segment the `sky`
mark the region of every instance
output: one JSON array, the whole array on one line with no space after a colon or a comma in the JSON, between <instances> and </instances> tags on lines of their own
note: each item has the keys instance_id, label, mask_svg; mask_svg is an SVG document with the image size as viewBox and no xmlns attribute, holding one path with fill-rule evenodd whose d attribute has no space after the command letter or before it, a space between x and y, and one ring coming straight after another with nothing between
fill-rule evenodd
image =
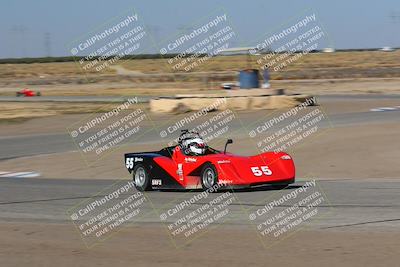
<instances>
[{"instance_id":1,"label":"sky","mask_svg":"<svg viewBox=\"0 0 400 267\"><path fill-rule=\"evenodd\" d=\"M227 0L175 0L163 1L147 0L143 1L133 0L71 0L67 1L55 0L0 0L0 58L36 57L49 56L71 56L70 52L76 41L84 36L89 36L96 29L106 29L110 20L114 21L134 9L154 42L146 44L146 49L142 49L140 53L153 52L158 52L165 42L183 31L189 31L193 28L189 25L200 25L214 14L226 14L236 34L234 46L252 46L275 30L283 28L304 14L316 14L318 21L323 27L329 38L327 45L340 49L353 48L374 48L386 46L395 47L400 47L400 0L383 0L379 1L367 0L337 0L333 1L319 0L282 0L278 1L260 0L245 1Z\"/></svg>"}]
</instances>

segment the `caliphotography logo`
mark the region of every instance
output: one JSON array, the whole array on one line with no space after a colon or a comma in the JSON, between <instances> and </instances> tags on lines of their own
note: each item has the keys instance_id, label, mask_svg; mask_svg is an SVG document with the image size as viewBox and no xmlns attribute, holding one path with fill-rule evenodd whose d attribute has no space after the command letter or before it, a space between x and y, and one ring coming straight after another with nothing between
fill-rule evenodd
<instances>
[{"instance_id":1,"label":"caliphotography logo","mask_svg":"<svg viewBox=\"0 0 400 267\"><path fill-rule=\"evenodd\" d=\"M400 230L400 144L399 140L400 124L400 1L261 1L244 2L235 0L173 1L94 1L6 0L0 2L0 232L0 267L85 266L339 266L399 266Z\"/></svg>"}]
</instances>

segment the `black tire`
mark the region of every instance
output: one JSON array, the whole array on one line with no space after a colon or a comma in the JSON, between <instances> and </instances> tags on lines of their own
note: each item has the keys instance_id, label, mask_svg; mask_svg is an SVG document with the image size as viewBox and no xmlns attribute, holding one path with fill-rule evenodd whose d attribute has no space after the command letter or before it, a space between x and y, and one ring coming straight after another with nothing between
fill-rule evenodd
<instances>
[{"instance_id":1,"label":"black tire","mask_svg":"<svg viewBox=\"0 0 400 267\"><path fill-rule=\"evenodd\" d=\"M213 188L214 185L218 184L218 173L214 165L210 163L206 163L203 167L200 174L200 178L203 190L207 190L208 189Z\"/></svg>"},{"instance_id":2,"label":"black tire","mask_svg":"<svg viewBox=\"0 0 400 267\"><path fill-rule=\"evenodd\" d=\"M138 164L134 167L133 174L133 181L137 190L140 191L148 191L152 190L151 183L151 179L148 171L146 167L142 164Z\"/></svg>"},{"instance_id":3,"label":"black tire","mask_svg":"<svg viewBox=\"0 0 400 267\"><path fill-rule=\"evenodd\" d=\"M16 96L19 97L21 96L21 93L20 92L16 92Z\"/></svg>"},{"instance_id":4,"label":"black tire","mask_svg":"<svg viewBox=\"0 0 400 267\"><path fill-rule=\"evenodd\" d=\"M42 93L38 92L37 91L36 96L41 96L41 94Z\"/></svg>"}]
</instances>

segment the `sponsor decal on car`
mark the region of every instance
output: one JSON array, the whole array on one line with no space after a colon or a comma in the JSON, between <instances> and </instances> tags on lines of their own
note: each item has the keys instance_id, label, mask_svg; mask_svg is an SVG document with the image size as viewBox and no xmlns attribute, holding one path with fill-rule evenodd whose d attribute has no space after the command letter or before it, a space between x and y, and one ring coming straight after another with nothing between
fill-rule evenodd
<instances>
[{"instance_id":1,"label":"sponsor decal on car","mask_svg":"<svg viewBox=\"0 0 400 267\"><path fill-rule=\"evenodd\" d=\"M178 167L177 172L178 176L179 174L179 179L182 180L184 179L183 174L183 164L181 163L179 163L177 167Z\"/></svg>"},{"instance_id":2,"label":"sponsor decal on car","mask_svg":"<svg viewBox=\"0 0 400 267\"><path fill-rule=\"evenodd\" d=\"M219 179L219 184L232 184L233 182L234 181L230 180L221 179L220 181Z\"/></svg>"},{"instance_id":3,"label":"sponsor decal on car","mask_svg":"<svg viewBox=\"0 0 400 267\"><path fill-rule=\"evenodd\" d=\"M152 179L152 185L155 186L161 186L162 184L162 180L160 179Z\"/></svg>"},{"instance_id":4,"label":"sponsor decal on car","mask_svg":"<svg viewBox=\"0 0 400 267\"><path fill-rule=\"evenodd\" d=\"M192 157L186 157L185 160L186 163L191 162L197 162L197 159Z\"/></svg>"}]
</instances>

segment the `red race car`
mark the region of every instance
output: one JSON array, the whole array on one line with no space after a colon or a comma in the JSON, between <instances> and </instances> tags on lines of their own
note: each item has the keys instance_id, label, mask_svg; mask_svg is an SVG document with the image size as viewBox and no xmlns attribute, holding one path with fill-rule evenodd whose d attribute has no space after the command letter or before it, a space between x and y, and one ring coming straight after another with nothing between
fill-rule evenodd
<instances>
[{"instance_id":1,"label":"red race car","mask_svg":"<svg viewBox=\"0 0 400 267\"><path fill-rule=\"evenodd\" d=\"M20 91L16 92L16 95L17 97L22 96L26 97L41 96L41 93L39 92L35 92L29 89L26 88Z\"/></svg>"},{"instance_id":2,"label":"red race car","mask_svg":"<svg viewBox=\"0 0 400 267\"><path fill-rule=\"evenodd\" d=\"M215 190L222 187L227 188L240 188L260 185L269 184L278 189L282 189L295 181L295 167L291 156L283 152L268 152L252 156L241 156L232 154L226 152L227 145L233 142L230 138L227 140L224 151L220 151L207 146L199 134L184 129L178 140L178 145L164 148L159 151L138 153L129 153L125 154L125 165L129 172L133 174L133 180L136 187L139 191L146 191L154 189L192 189Z\"/></svg>"}]
</instances>

